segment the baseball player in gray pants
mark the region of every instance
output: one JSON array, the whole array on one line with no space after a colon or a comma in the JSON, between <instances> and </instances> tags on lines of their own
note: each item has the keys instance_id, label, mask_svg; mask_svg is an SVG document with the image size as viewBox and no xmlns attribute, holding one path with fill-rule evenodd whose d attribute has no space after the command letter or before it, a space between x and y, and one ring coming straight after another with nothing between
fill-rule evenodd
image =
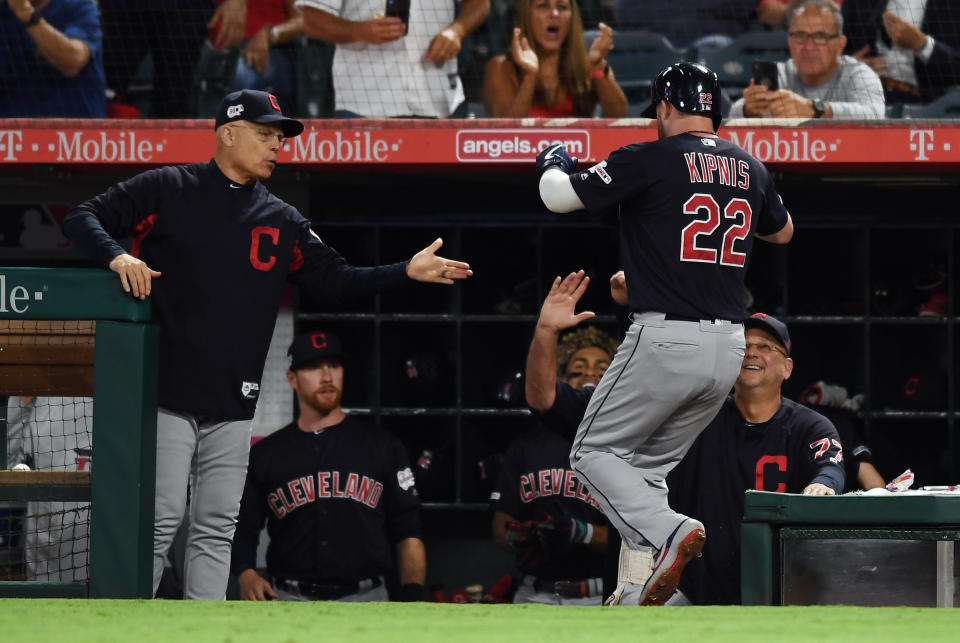
<instances>
[{"instance_id":1,"label":"baseball player in gray pants","mask_svg":"<svg viewBox=\"0 0 960 643\"><path fill-rule=\"evenodd\" d=\"M657 120L659 140L622 147L586 171L570 174L576 163L561 144L546 148L537 156L541 198L550 210L560 213L585 208L594 213L619 212L621 253L633 323L587 407L571 452L571 465L619 531L627 548L621 550L621 584L611 602L621 602L626 582L641 586L638 601L647 605L663 605L674 594L684 565L702 551L706 536L702 523L669 509L665 478L720 409L738 374L744 355L744 277L755 238L785 244L792 236L792 223L766 167L740 147L716 136L721 120L721 93L716 74L701 65L680 62L664 70L654 81L652 102L643 115ZM646 570L644 547L655 551L652 573L645 579L631 575L630 569Z\"/></svg>"}]
</instances>

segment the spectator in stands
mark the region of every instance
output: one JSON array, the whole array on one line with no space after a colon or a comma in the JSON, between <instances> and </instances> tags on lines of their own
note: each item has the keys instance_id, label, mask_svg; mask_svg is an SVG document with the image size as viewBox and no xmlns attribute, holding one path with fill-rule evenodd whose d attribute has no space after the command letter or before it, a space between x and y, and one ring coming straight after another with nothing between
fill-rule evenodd
<instances>
[{"instance_id":1,"label":"spectator in stands","mask_svg":"<svg viewBox=\"0 0 960 643\"><path fill-rule=\"evenodd\" d=\"M76 117L101 118L106 115L105 86L102 51L102 33L100 27L98 6L94 0L5 0L0 5L0 117Z\"/></svg>"},{"instance_id":2,"label":"spectator in stands","mask_svg":"<svg viewBox=\"0 0 960 643\"><path fill-rule=\"evenodd\" d=\"M617 0L615 11L618 28L622 30L627 28L655 32L666 36L675 47L721 48L732 43L734 38L747 30L756 12L756 0L689 0L679 3L674 0Z\"/></svg>"},{"instance_id":3,"label":"spectator in stands","mask_svg":"<svg viewBox=\"0 0 960 643\"><path fill-rule=\"evenodd\" d=\"M298 334L289 348L290 365L286 377L296 396L299 412L298 419L252 446L231 561L244 600L332 600L363 602L388 600L384 576L396 567L400 585L398 600L425 600L426 555L421 536L420 500L405 448L397 437L365 421L346 415L340 405L344 383L344 352L339 338L328 331ZM270 536L267 557L268 581L255 570L258 540L265 522Z\"/></svg>"},{"instance_id":4,"label":"spectator in stands","mask_svg":"<svg viewBox=\"0 0 960 643\"><path fill-rule=\"evenodd\" d=\"M597 605L602 603L602 562L609 526L593 499L579 482L570 467L569 455L574 432L551 431L552 416L567 412L563 403L553 404L555 390L543 391L544 402L534 408L549 409L543 420L518 436L509 446L491 501L494 512L492 524L493 537L497 545L515 555L517 569L524 575L514 596L514 603ZM595 326L577 329L565 334L558 344L553 301L560 296L558 278L545 301L535 333L548 335L557 355L553 378L576 390L598 385L620 343Z\"/></svg>"},{"instance_id":5,"label":"spectator in stands","mask_svg":"<svg viewBox=\"0 0 960 643\"><path fill-rule=\"evenodd\" d=\"M192 118L196 116L195 93L191 89L207 27L218 30L214 45L217 49L237 46L243 39L247 0L226 0L211 14L213 3L194 0L99 0L104 26L104 55L107 84L117 95L117 102L123 104L132 103L132 85L141 66L145 64L148 56L152 68L150 100L147 115L154 118Z\"/></svg>"},{"instance_id":6,"label":"spectator in stands","mask_svg":"<svg viewBox=\"0 0 960 643\"><path fill-rule=\"evenodd\" d=\"M753 79L741 98L731 106L729 118L750 117L851 118L869 119L883 118L885 114L883 89L878 75L865 64L842 54L846 41L843 31L843 18L837 6L829 0L804 0L792 5L788 13L788 38L791 55L790 60L778 63L779 89L770 91L765 85L755 83Z\"/></svg>"},{"instance_id":7,"label":"spectator in stands","mask_svg":"<svg viewBox=\"0 0 960 643\"><path fill-rule=\"evenodd\" d=\"M246 25L234 68L228 72L233 81L226 86L226 90L255 89L275 94L282 104L293 104L296 86L294 64L291 54L285 45L303 32L302 12L294 6L294 0L247 0ZM218 23L204 43L197 72L218 67L216 60L225 56L232 61L236 48L217 50L212 42L217 41L222 26ZM217 0L222 6L228 0Z\"/></svg>"},{"instance_id":8,"label":"spectator in stands","mask_svg":"<svg viewBox=\"0 0 960 643\"><path fill-rule=\"evenodd\" d=\"M333 76L337 116L378 118L405 117L449 118L464 99L463 87L457 71L457 59L464 38L482 24L489 12L490 0L463 0L459 15L455 16L453 0L423 0L408 12L408 25L399 17L383 15L385 3L372 0L296 0L296 6L303 9L306 35L337 45L333 65Z\"/></svg>"},{"instance_id":9,"label":"spectator in stands","mask_svg":"<svg viewBox=\"0 0 960 643\"><path fill-rule=\"evenodd\" d=\"M866 63L880 75L888 102L928 102L938 97L949 87L960 83L960 5L954 0L907 0L897 3L889 3L885 0L847 0L843 7L848 36L847 51L856 58Z\"/></svg>"},{"instance_id":10,"label":"spectator in stands","mask_svg":"<svg viewBox=\"0 0 960 643\"><path fill-rule=\"evenodd\" d=\"M591 117L598 102L605 116L611 118L627 116L628 100L617 82L605 56L613 46L613 30L603 22L599 24L600 34L586 51L582 21L576 0L519 0L516 7L516 25L513 31L511 51L494 57L487 65L485 74L484 101L488 115L494 117Z\"/></svg>"},{"instance_id":11,"label":"spectator in stands","mask_svg":"<svg viewBox=\"0 0 960 643\"><path fill-rule=\"evenodd\" d=\"M10 396L7 403L7 468L25 464L31 469L49 471L92 471L92 435L93 399L89 397L56 397ZM88 575L90 504L85 503L40 500L28 502L24 528L26 575L28 581L61 582L87 581Z\"/></svg>"}]
</instances>

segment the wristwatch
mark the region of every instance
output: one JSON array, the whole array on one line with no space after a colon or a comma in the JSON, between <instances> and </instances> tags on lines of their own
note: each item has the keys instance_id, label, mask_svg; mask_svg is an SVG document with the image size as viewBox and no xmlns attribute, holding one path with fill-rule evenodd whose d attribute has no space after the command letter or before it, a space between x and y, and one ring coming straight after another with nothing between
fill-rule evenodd
<instances>
[{"instance_id":1,"label":"wristwatch","mask_svg":"<svg viewBox=\"0 0 960 643\"><path fill-rule=\"evenodd\" d=\"M825 102L821 99L812 99L812 105L814 112L813 118L821 118L826 111Z\"/></svg>"},{"instance_id":2,"label":"wristwatch","mask_svg":"<svg viewBox=\"0 0 960 643\"><path fill-rule=\"evenodd\" d=\"M42 18L41 12L35 9L29 18L21 23L25 28L31 27L39 23Z\"/></svg>"}]
</instances>

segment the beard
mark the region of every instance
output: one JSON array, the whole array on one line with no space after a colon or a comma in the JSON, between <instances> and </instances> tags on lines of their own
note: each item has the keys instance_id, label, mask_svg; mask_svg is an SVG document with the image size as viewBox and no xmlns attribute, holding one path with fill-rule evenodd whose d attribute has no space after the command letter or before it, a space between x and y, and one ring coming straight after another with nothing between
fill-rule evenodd
<instances>
[{"instance_id":1,"label":"beard","mask_svg":"<svg viewBox=\"0 0 960 643\"><path fill-rule=\"evenodd\" d=\"M321 414L327 414L339 407L342 396L342 390L332 386L318 387L306 395L301 397L301 402L309 406L313 409ZM332 398L329 394L332 391L335 392Z\"/></svg>"}]
</instances>

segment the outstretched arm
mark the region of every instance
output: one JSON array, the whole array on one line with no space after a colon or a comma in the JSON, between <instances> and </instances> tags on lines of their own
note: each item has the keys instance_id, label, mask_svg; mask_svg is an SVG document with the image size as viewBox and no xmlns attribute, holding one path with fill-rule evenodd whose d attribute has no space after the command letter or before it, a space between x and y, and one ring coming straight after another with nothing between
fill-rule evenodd
<instances>
[{"instance_id":1,"label":"outstretched arm","mask_svg":"<svg viewBox=\"0 0 960 643\"><path fill-rule=\"evenodd\" d=\"M411 259L406 268L406 275L415 281L450 284L454 284L454 280L465 279L473 274L468 263L444 258L434 254L443 244L442 238L437 238L434 242L419 252Z\"/></svg>"},{"instance_id":2,"label":"outstretched arm","mask_svg":"<svg viewBox=\"0 0 960 643\"><path fill-rule=\"evenodd\" d=\"M590 278L581 270L570 274L564 278L556 277L543 304L528 354L526 368L525 389L527 404L531 409L542 412L552 408L556 395L556 382L557 376L556 353L557 340L560 332L595 316L594 312L586 311L575 313L574 309L588 286Z\"/></svg>"}]
</instances>

